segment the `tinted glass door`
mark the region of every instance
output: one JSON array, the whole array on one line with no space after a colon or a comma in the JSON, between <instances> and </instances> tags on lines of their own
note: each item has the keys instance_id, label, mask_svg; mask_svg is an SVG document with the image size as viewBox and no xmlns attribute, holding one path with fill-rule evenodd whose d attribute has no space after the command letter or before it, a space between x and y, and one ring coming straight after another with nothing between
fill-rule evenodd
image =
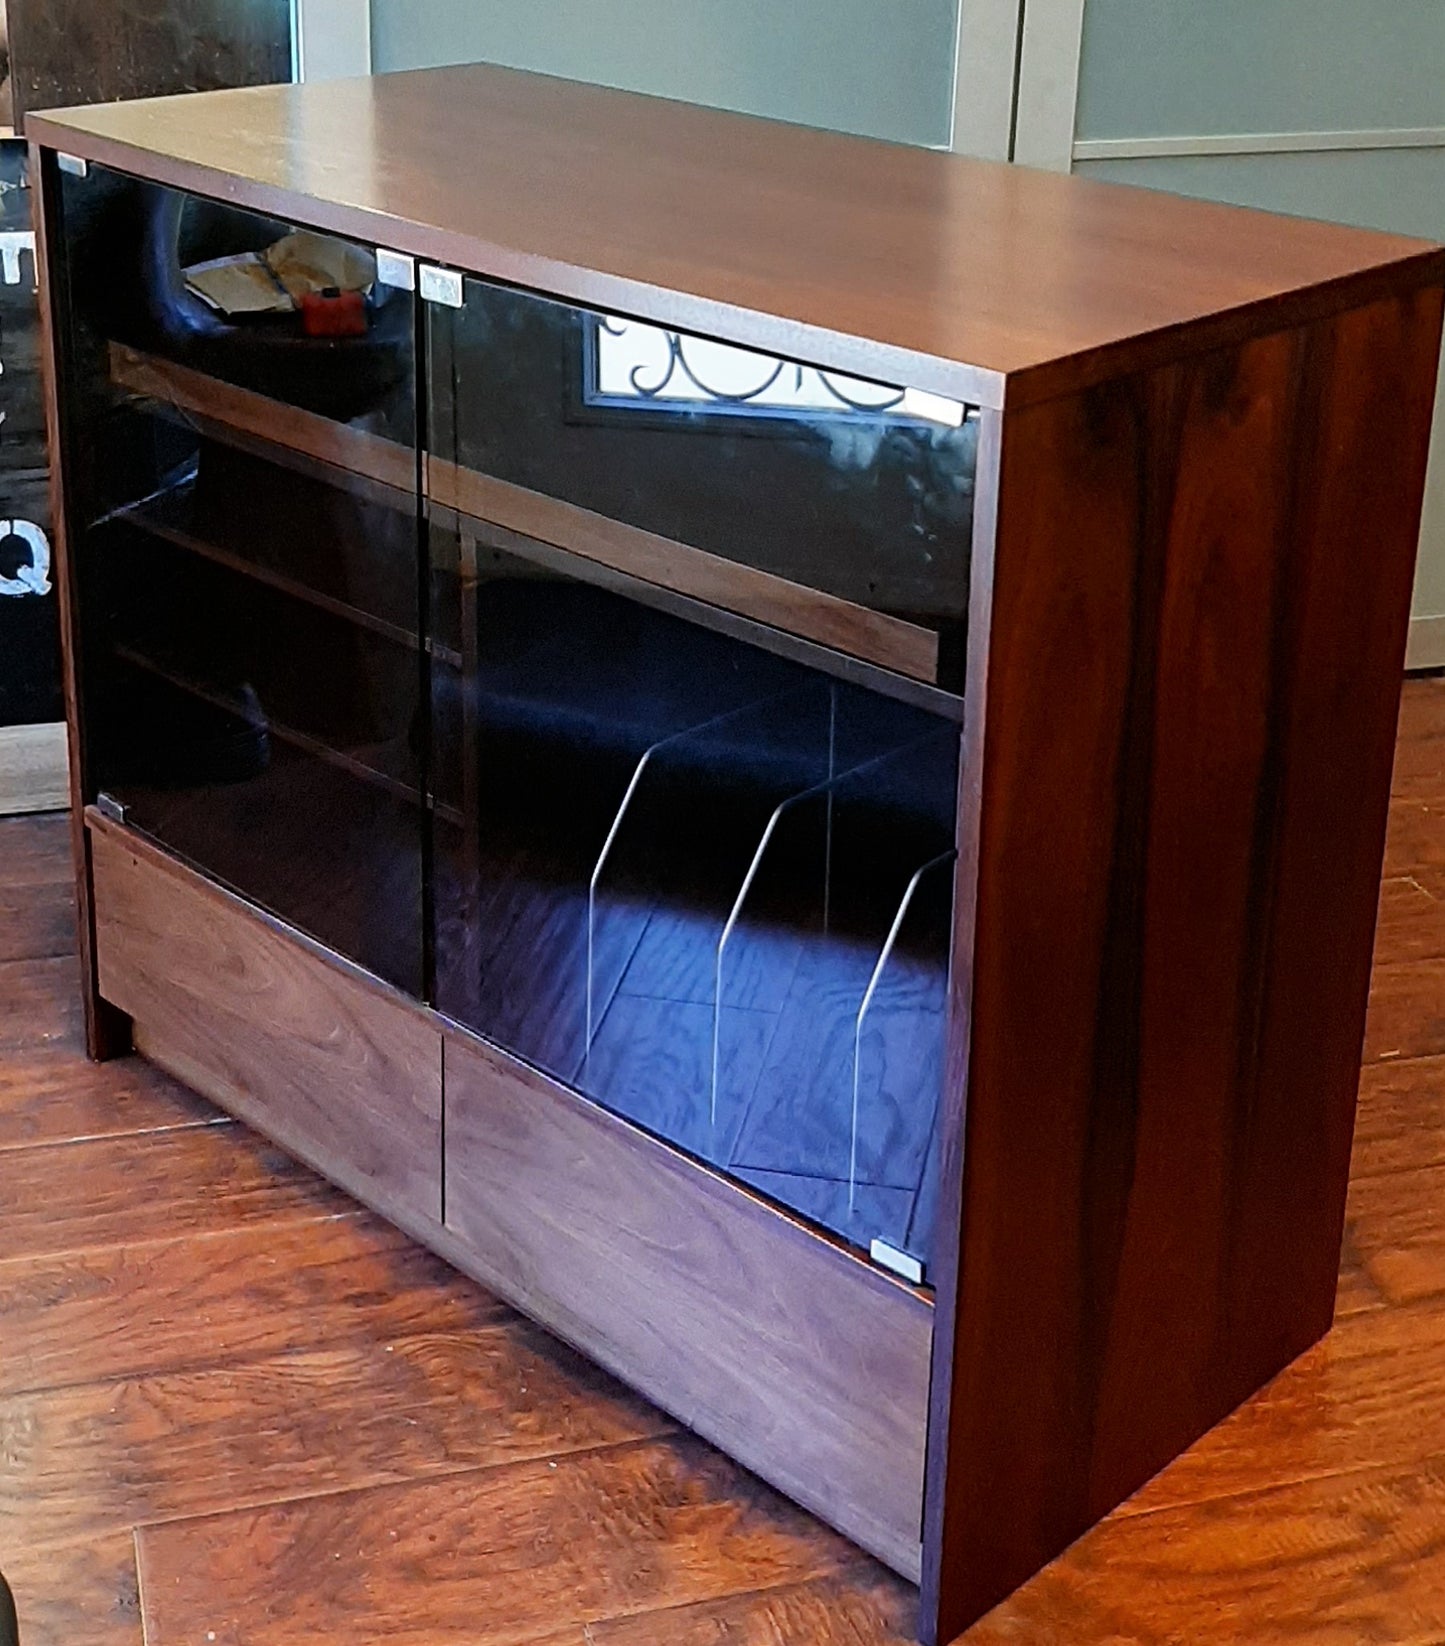
<instances>
[{"instance_id":1,"label":"tinted glass door","mask_svg":"<svg viewBox=\"0 0 1445 1646\"><path fill-rule=\"evenodd\" d=\"M933 395L887 386L472 279L450 323L448 395L455 397L454 464L433 474L434 494L509 528L933 685L961 690L977 428L969 408Z\"/></svg>"},{"instance_id":2,"label":"tinted glass door","mask_svg":"<svg viewBox=\"0 0 1445 1646\"><path fill-rule=\"evenodd\" d=\"M567 546L545 540L584 483L574 456L589 414L569 398L587 328L510 326L495 288L468 281L462 310L427 304L433 509L436 992L439 1009L622 1116L865 1249L877 1238L926 1262L931 1249L935 1124L944 1058L959 743L958 700L658 585L614 563L595 539ZM607 424L594 478L614 514L661 524L653 503L668 487L687 533L745 561L781 563L788 539L761 497L711 509L728 479L702 470L761 435L703 436L674 482L662 473L682 438L653 404L627 434ZM787 508L799 518L842 519L854 504L835 493L836 474L798 464ZM900 545L885 535L875 545L884 562ZM938 581L937 602L967 599ZM855 506L877 503L871 482Z\"/></svg>"},{"instance_id":3,"label":"tinted glass door","mask_svg":"<svg viewBox=\"0 0 1445 1646\"><path fill-rule=\"evenodd\" d=\"M422 879L425 631L420 596L414 297L382 285L369 249L92 167L86 175L57 174L62 265L57 307L68 357L64 468L80 604L88 792L181 857L357 962L418 995L424 991Z\"/></svg>"}]
</instances>

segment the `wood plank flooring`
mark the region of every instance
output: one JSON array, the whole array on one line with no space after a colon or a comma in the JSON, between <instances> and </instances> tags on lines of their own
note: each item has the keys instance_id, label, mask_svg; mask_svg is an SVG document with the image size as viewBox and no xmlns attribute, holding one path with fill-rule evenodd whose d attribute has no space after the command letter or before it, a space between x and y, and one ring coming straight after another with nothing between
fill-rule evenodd
<instances>
[{"instance_id":1,"label":"wood plank flooring","mask_svg":"<svg viewBox=\"0 0 1445 1646\"><path fill-rule=\"evenodd\" d=\"M832 1534L264 1143L136 1061L91 1068L81 1056L62 819L0 822L0 1564L18 1593L25 1646L350 1646L359 1641L438 1646L899 1646L912 1628L912 1592ZM1406 686L1336 1330L1325 1341L964 1637L969 1646L1074 1646L1255 1641L1406 1646L1445 1642L1445 680Z\"/></svg>"}]
</instances>

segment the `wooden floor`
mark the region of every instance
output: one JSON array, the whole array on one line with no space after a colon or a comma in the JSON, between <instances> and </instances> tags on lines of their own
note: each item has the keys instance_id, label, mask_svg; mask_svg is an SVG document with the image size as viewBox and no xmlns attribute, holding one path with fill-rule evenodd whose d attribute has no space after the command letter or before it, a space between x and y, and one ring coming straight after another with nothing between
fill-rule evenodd
<instances>
[{"instance_id":1,"label":"wooden floor","mask_svg":"<svg viewBox=\"0 0 1445 1646\"><path fill-rule=\"evenodd\" d=\"M268 1146L136 1062L92 1068L81 1059L62 821L0 822L0 1566L16 1588L27 1646L335 1646L368 1643L581 1646L880 1646L907 1636L911 1593L855 1551ZM966 1637L971 1646L1274 1642L1415 1646L1445 1641L1445 681L1419 681L1406 690L1337 1326L1329 1338Z\"/></svg>"}]
</instances>

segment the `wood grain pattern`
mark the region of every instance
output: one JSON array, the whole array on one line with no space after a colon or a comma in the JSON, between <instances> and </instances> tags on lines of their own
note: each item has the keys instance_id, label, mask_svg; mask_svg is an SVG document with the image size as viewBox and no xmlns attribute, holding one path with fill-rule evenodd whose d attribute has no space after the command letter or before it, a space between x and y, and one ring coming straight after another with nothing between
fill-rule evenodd
<instances>
[{"instance_id":1,"label":"wood grain pattern","mask_svg":"<svg viewBox=\"0 0 1445 1646\"><path fill-rule=\"evenodd\" d=\"M902 1646L912 1641L917 1594L889 1574L864 1569L856 1573L676 1608L664 1613L609 1619L591 1626L587 1646L798 1646L815 1642L832 1646Z\"/></svg>"},{"instance_id":2,"label":"wood grain pattern","mask_svg":"<svg viewBox=\"0 0 1445 1646\"><path fill-rule=\"evenodd\" d=\"M752 1465L816 1506L910 1574L915 1574L931 1311L922 1300L844 1252L538 1077L524 1077L455 1037L449 1053L448 1217L464 1266L628 1376L702 1431L724 1439ZM301 1067L308 1101L325 1111L357 1090L343 1054L305 1067L306 1036L283 1055L266 1040L297 1017L288 988L302 1001L304 1022L348 1023L352 1005L319 1016L315 1000L362 987L271 930L268 924L114 827L94 818L102 987L130 1010L145 1053L259 1124L342 1181L357 1182L355 1127L342 1118L338 1135L305 1134L288 1104ZM371 1179L359 1191L430 1239L431 1205ZM417 1035L436 1036L419 1012L389 1006ZM641 1221L617 1222L618 1197L627 1183ZM582 1148L593 1165L591 1187L579 1182L572 1158ZM730 1256L722 1270L706 1256L713 1242ZM226 979L213 1006L206 975ZM659 1262L670 1233L675 1255L668 1267ZM208 949L188 957L185 933ZM244 1084L228 1071L243 1056ZM405 1064L413 1078L426 1047ZM564 1167L569 1193L556 1198Z\"/></svg>"},{"instance_id":3,"label":"wood grain pattern","mask_svg":"<svg viewBox=\"0 0 1445 1646\"><path fill-rule=\"evenodd\" d=\"M1445 958L1445 871L1415 866L1409 872L1387 878L1382 885L1377 931L1378 953L1395 961L1431 961ZM1440 826L1445 833L1445 821Z\"/></svg>"},{"instance_id":4,"label":"wood grain pattern","mask_svg":"<svg viewBox=\"0 0 1445 1646\"><path fill-rule=\"evenodd\" d=\"M1421 680L1421 693L1413 699L1408 692L1402 700L1395 764L1392 776L1392 796L1398 800L1421 799L1439 799L1445 792L1445 737L1435 724L1432 694L1424 689L1428 682Z\"/></svg>"},{"instance_id":5,"label":"wood grain pattern","mask_svg":"<svg viewBox=\"0 0 1445 1646\"><path fill-rule=\"evenodd\" d=\"M682 1419L905 1573L916 1577L932 1309L910 1292L630 1127L458 1034L446 1042L448 1107L447 1222L472 1255L472 1270L544 1323L618 1371Z\"/></svg>"},{"instance_id":6,"label":"wood grain pattern","mask_svg":"<svg viewBox=\"0 0 1445 1646\"><path fill-rule=\"evenodd\" d=\"M1366 1640L1432 1644L1442 1633L1440 1464L1429 1454L1436 1418L1415 1403L1429 1396L1428 1358L1441 1330L1438 1297L1445 1275L1435 1226L1445 1087L1437 1059L1369 1066L1362 1081L1345 1250L1347 1268L1364 1254L1390 1295L1429 1298L1427 1306L1403 1307L1364 1281L1354 1299L1375 1312L1344 1324L1239 1415L1200 1442L1147 1489L962 1637L970 1643L1155 1642L1269 1638L1329 1646ZM1445 683L1406 682L1396 776L1426 762L1420 750L1445 729ZM1414 1358L1414 1377L1381 1392L1378 1406L1369 1397L1401 1354ZM1376 955L1387 962L1398 957L1397 933L1382 919ZM1419 1426L1413 1452L1394 1420L1397 1407ZM1257 1445L1249 1486L1229 1496L1231 1479L1242 1485L1250 1447ZM1251 1423L1268 1411L1268 1431ZM1348 1432L1351 1447L1331 1445Z\"/></svg>"},{"instance_id":7,"label":"wood grain pattern","mask_svg":"<svg viewBox=\"0 0 1445 1646\"><path fill-rule=\"evenodd\" d=\"M278 445L315 461L364 478L403 494L415 494L416 454L407 446L125 345L110 344L110 379L115 386L204 418L206 425L223 436L232 430L251 440Z\"/></svg>"},{"instance_id":8,"label":"wood grain pattern","mask_svg":"<svg viewBox=\"0 0 1445 1646\"><path fill-rule=\"evenodd\" d=\"M231 1227L333 1217L349 1209L346 1198L258 1138L234 1126L202 1126L181 1130L50 1145L60 1152L53 1159L44 1147L0 1153L0 1256L7 1260L91 1251L181 1233L196 1235ZM56 1172L63 1169L70 1188L62 1198L55 1191Z\"/></svg>"},{"instance_id":9,"label":"wood grain pattern","mask_svg":"<svg viewBox=\"0 0 1445 1646\"><path fill-rule=\"evenodd\" d=\"M84 1007L75 987L80 971L74 956L59 956L46 960L28 960L0 963L0 1051L10 1056L26 1051L53 1050L83 1051L85 1044Z\"/></svg>"},{"instance_id":10,"label":"wood grain pattern","mask_svg":"<svg viewBox=\"0 0 1445 1646\"><path fill-rule=\"evenodd\" d=\"M508 1314L498 1301L397 1231L360 1211L337 1211L330 1218L258 1224L240 1221L233 1206L223 1227L186 1233L181 1223L158 1239L136 1239L58 1256L0 1260L0 1311L12 1346L0 1363L0 1395L165 1372L283 1354L295 1347L296 1322L304 1318L310 1346L389 1341L421 1332L465 1333L494 1323Z\"/></svg>"},{"instance_id":11,"label":"wood grain pattern","mask_svg":"<svg viewBox=\"0 0 1445 1646\"><path fill-rule=\"evenodd\" d=\"M596 307L660 321L891 383L908 383L975 404L1014 406L1115 375L1128 368L1347 306L1402 281L1440 279L1445 259L1413 242L779 124L481 65L69 113L28 122L32 139L179 185ZM481 169L457 157L505 153L508 165ZM887 247L886 273L856 248Z\"/></svg>"},{"instance_id":12,"label":"wood grain pattern","mask_svg":"<svg viewBox=\"0 0 1445 1646\"><path fill-rule=\"evenodd\" d=\"M950 1442L930 1462L957 1481L931 1531L940 1638L948 1639L1327 1330L1332 1314L1432 385L1417 363L1435 357L1442 303L1434 294L1390 302L1005 419L982 811L962 1247Z\"/></svg>"},{"instance_id":13,"label":"wood grain pattern","mask_svg":"<svg viewBox=\"0 0 1445 1646\"><path fill-rule=\"evenodd\" d=\"M1269 1455L1271 1482L1296 1482L1334 1477L1353 1470L1425 1459L1432 1451L1427 1438L1438 1434L1445 1415L1445 1386L1438 1374L1445 1343L1445 1311L1428 1302L1412 1308L1397 1307L1348 1315L1322 1340L1135 1494L1121 1511L1121 1517L1233 1498L1259 1487L1258 1456Z\"/></svg>"},{"instance_id":14,"label":"wood grain pattern","mask_svg":"<svg viewBox=\"0 0 1445 1646\"><path fill-rule=\"evenodd\" d=\"M225 1116L151 1066L133 1058L104 1070L62 1042L10 1049L0 1062L0 1151L42 1144L217 1123ZM10 823L3 838L4 879L0 887L0 962L57 958L72 953L75 942L74 881L69 860L69 819L48 815ZM77 970L73 963L60 965L51 979L64 998L74 999ZM17 967L10 976L24 976L26 969Z\"/></svg>"},{"instance_id":15,"label":"wood grain pattern","mask_svg":"<svg viewBox=\"0 0 1445 1646\"><path fill-rule=\"evenodd\" d=\"M1445 1289L1445 1228L1441 1227L1439 1208L1445 1201L1445 1165L1420 1166L1413 1170L1354 1177L1346 1207L1351 1252L1381 1304L1411 1304L1439 1296Z\"/></svg>"},{"instance_id":16,"label":"wood grain pattern","mask_svg":"<svg viewBox=\"0 0 1445 1646\"><path fill-rule=\"evenodd\" d=\"M42 1046L6 1052L0 1060L0 1151L75 1140L145 1133L224 1123L229 1117L148 1063L132 1058L102 1066L88 1062L79 1047ZM63 969L63 979L73 996L76 986L76 970L73 959Z\"/></svg>"},{"instance_id":17,"label":"wood grain pattern","mask_svg":"<svg viewBox=\"0 0 1445 1646\"><path fill-rule=\"evenodd\" d=\"M1445 1551L1439 1534L1445 1511L1445 1459L1432 1458L1408 1469L1373 1469L1235 1497L1226 1502L1122 1519L1093 1531L1060 1563L1000 1607L962 1638L970 1646L1078 1646L1080 1642L1107 1641L1110 1646L1154 1646L1183 1641L1202 1646L1251 1640L1329 1646L1389 1641L1390 1646L1434 1646L1445 1629Z\"/></svg>"},{"instance_id":18,"label":"wood grain pattern","mask_svg":"<svg viewBox=\"0 0 1445 1646\"><path fill-rule=\"evenodd\" d=\"M1424 780L1416 780L1403 795L1397 789L1391 803L1386 841L1385 872L1387 876L1401 873L1406 863L1414 870L1437 874L1445 870L1445 781L1436 788L1427 788Z\"/></svg>"},{"instance_id":19,"label":"wood grain pattern","mask_svg":"<svg viewBox=\"0 0 1445 1646\"><path fill-rule=\"evenodd\" d=\"M0 726L0 815L64 810L68 802L68 770L65 724L52 722L38 725ZM29 661L22 656L19 666L27 666ZM7 667L17 666L7 658Z\"/></svg>"},{"instance_id":20,"label":"wood grain pattern","mask_svg":"<svg viewBox=\"0 0 1445 1646\"><path fill-rule=\"evenodd\" d=\"M137 1021L142 1044L170 1072L257 1125L365 1199L441 1221L441 1057L439 1036L418 1011L384 989L326 964L231 897L169 862L158 852L92 815L91 830L98 914L97 945L102 993Z\"/></svg>"},{"instance_id":21,"label":"wood grain pattern","mask_svg":"<svg viewBox=\"0 0 1445 1646\"><path fill-rule=\"evenodd\" d=\"M930 684L938 682L939 638L929 629L613 519L599 513L433 457L425 465L427 497L439 505L569 551L626 574L784 630Z\"/></svg>"},{"instance_id":22,"label":"wood grain pattern","mask_svg":"<svg viewBox=\"0 0 1445 1646\"><path fill-rule=\"evenodd\" d=\"M1366 1064L1429 1057L1445 1052L1445 1005L1435 968L1431 964L1384 962L1374 968L1363 1053Z\"/></svg>"},{"instance_id":23,"label":"wood grain pattern","mask_svg":"<svg viewBox=\"0 0 1445 1646\"><path fill-rule=\"evenodd\" d=\"M4 1401L7 1468L0 1478L0 1547L64 1545L137 1525L407 1479L456 1474L523 1458L553 1458L665 1433L667 1421L543 1336L514 1325L464 1333L426 1332L405 1337L293 1349L276 1356L21 1394Z\"/></svg>"},{"instance_id":24,"label":"wood grain pattern","mask_svg":"<svg viewBox=\"0 0 1445 1646\"><path fill-rule=\"evenodd\" d=\"M937 683L939 637L928 629L680 543L432 456L424 463L425 493L431 502L600 562L610 568L782 629L928 683ZM110 345L110 379L116 386L192 413L224 438L237 433L249 442L264 441L402 493L414 486L416 457L407 447L120 344Z\"/></svg>"},{"instance_id":25,"label":"wood grain pattern","mask_svg":"<svg viewBox=\"0 0 1445 1646\"><path fill-rule=\"evenodd\" d=\"M1442 1521L1433 1393L1445 1366L1440 1304L1432 1298L1420 1306L1375 1305L1284 1374L1238 1421L1214 1433L962 1638L971 1646L1133 1646L1279 1639L1311 1646L1434 1646L1444 1631L1438 1551ZM300 1354L335 1330L380 1359L389 1341L385 1299L366 1296L366 1269L394 1255L324 1262L268 1285L258 1264L264 1230L255 1225L193 1237L177 1230L163 1270L177 1285L174 1314L153 1307L144 1246L131 1261L99 1249L78 1260L37 1260L37 1273L57 1279L57 1323L46 1320L44 1285L35 1284L21 1313L4 1306L5 1352L59 1370L62 1335L79 1337L93 1318L121 1390L128 1343L137 1372L192 1366L195 1340L214 1328L218 1365L256 1331ZM717 1573L708 1598L659 1610L629 1611L629 1581L610 1591L584 1625L547 1617L525 1631L531 1646L898 1646L910 1636L914 1591L864 1562L760 1592L753 1567ZM323 1581L328 1559L346 1545L318 1538L306 1546L318 1557L263 1597L286 1619L308 1619L316 1646L379 1637L379 1623L396 1624L392 1638L427 1640L432 1597L442 1595L446 1618L467 1618L469 1643L494 1646L485 1629L499 1561L471 1519L464 1556L449 1561L442 1583L424 1562L408 1568L387 1556L392 1488L346 1495L377 1510L349 1520L387 1581L342 1592ZM0 1542L0 1564L18 1589L26 1641L141 1646L131 1529L41 1547L12 1522ZM1362 1085L1354 1178L1405 1174L1386 1200L1352 1201L1352 1222L1367 1249L1377 1208L1391 1219L1407 1217L1433 1247L1434 1186L1417 1169L1438 1166L1445 1084L1435 1061L1372 1065ZM274 1545L241 1545L240 1528L273 1522L219 1503L220 1517L200 1522L208 1557L224 1529L226 1584L186 1588L195 1605L165 1606L150 1584L152 1646L204 1640L220 1601L234 1596L245 1624L264 1631L248 1561L291 1563ZM0 824L0 858L32 883L54 882L69 845L59 819ZM603 1513L575 1530L577 1549L625 1578L670 1562L669 1545L639 1547ZM1445 682L1407 682L1398 773L1421 741L1445 734ZM346 1420L311 1422L307 1400L261 1407L279 1436L294 1424L297 1452L334 1446L344 1466ZM837 1541L743 1479L740 1499L797 1548L811 1535L821 1571ZM254 1273L272 1319L247 1322L220 1312L223 1292L245 1313L246 1287L205 1292L212 1252L233 1250L232 1278ZM124 1466L134 1478L162 1471L177 1442L163 1421L133 1428ZM225 1413L211 1432L254 1447L258 1415L214 1383ZM58 1211L74 1191L68 1148L40 1148ZM113 1498L109 1450L78 1473L76 1490ZM140 1531L184 1555L201 1546L183 1520ZM437 1291L439 1333L459 1331L457 1282ZM64 1104L64 1071L83 1068L73 1047L52 1053L56 1104ZM287 1531L313 1506L329 1528L329 1496L284 1508L280 1523ZM308 1225L318 1239L377 1226L355 1217ZM206 1307L184 1314L186 1252ZM161 1168L181 1201L186 1160L172 1155ZM519 1486L518 1513L532 1500L532 1472L499 1470ZM136 1065L117 1061L85 1071L103 1085ZM437 1423L423 1395L407 1413L421 1426ZM252 1472L237 1468L226 1477L240 1493L251 1489ZM0 1397L0 1431L10 1444L12 1407ZM1378 958L1399 960L1381 923ZM488 1524L514 1525L506 1498ZM1267 1405L1268 1423L1248 1426L1252 1407ZM536 1561L550 1562L547 1518ZM1411 1363L1403 1384L1391 1372L1403 1354ZM16 1287L24 1260L3 1271ZM43 1045L26 1067L48 1066ZM145 1329L111 1332L129 1317ZM448 1482L465 1495L471 1475ZM435 1399L455 1398L438 1378Z\"/></svg>"},{"instance_id":26,"label":"wood grain pattern","mask_svg":"<svg viewBox=\"0 0 1445 1646\"><path fill-rule=\"evenodd\" d=\"M128 1530L62 1547L32 1550L22 1542L9 1544L4 1551L4 1574L14 1593L18 1614L24 1625L23 1643L65 1642L65 1646L144 1646L133 1534Z\"/></svg>"},{"instance_id":27,"label":"wood grain pattern","mask_svg":"<svg viewBox=\"0 0 1445 1646\"><path fill-rule=\"evenodd\" d=\"M473 1643L480 1627L489 1643L556 1641L585 1646L593 1619L652 1613L716 1598L740 1586L763 1588L816 1579L858 1561L841 1539L818 1540L805 1517L691 1438L508 1468L367 1494L337 1495L141 1532L139 1541L148 1643L165 1646L192 1639L197 1619L218 1646L265 1646L304 1639L320 1643L354 1638Z\"/></svg>"},{"instance_id":28,"label":"wood grain pattern","mask_svg":"<svg viewBox=\"0 0 1445 1646\"><path fill-rule=\"evenodd\" d=\"M1351 1226L1347 1219L1341 1245L1340 1269L1336 1293L1334 1319L1339 1320L1349 1315L1383 1307L1386 1302L1355 1246Z\"/></svg>"},{"instance_id":29,"label":"wood grain pattern","mask_svg":"<svg viewBox=\"0 0 1445 1646\"><path fill-rule=\"evenodd\" d=\"M941 1639L975 1617L1326 1330L1333 1308L1397 695L1440 322L1445 255L1413 244L918 157L482 68L354 86L72 117L40 128L71 150L527 286L982 404L988 411L975 600L963 830L954 1072L941 1148L950 1239L933 1379L922 1631ZM376 991L335 970L317 1002L302 977L325 964L265 921L112 840L131 905L97 929L103 972L137 926L150 946L110 992L141 1021L140 1045L399 1217L911 1575L918 1569L919 1441L929 1386L927 1306L797 1229L754 1204L521 1070L468 1045L449 1137L449 1233L440 1228L440 1081L402 1114L400 1162L393 1099L437 1032L386 996L410 1053L382 1051ZM1337 1338L1120 1516L1247 1491L1241 1439L1272 1446L1292 1481L1399 1462L1407 1437L1439 1424L1433 1242L1380 1177L1350 1238ZM64 1540L105 1514L204 1513L203 1493L123 1490L87 1522L64 1446L36 1465L39 1536ZM1382 972L1368 1046L1380 1058L1443 1050L1428 961ZM1421 768L1390 819L1390 866L1434 869L1436 794ZM347 1135L327 1097L362 1067L364 1123ZM506 152L510 165L462 188L444 153ZM1297 1412L1339 1379L1343 1428L1314 1431ZM253 1001L205 972L216 923L234 922L225 957ZM281 1460L262 1490L312 1491L315 1470ZM261 405L224 406L247 441L266 437ZM1385 1373L1373 1364L1385 1339L1354 1336L1384 1318L1399 1330ZM888 278L836 248L890 246ZM91 999L91 1050L123 1041ZM281 1088L298 1029L305 1070ZM237 1491L234 1459L211 1473Z\"/></svg>"},{"instance_id":30,"label":"wood grain pattern","mask_svg":"<svg viewBox=\"0 0 1445 1646\"><path fill-rule=\"evenodd\" d=\"M13 884L7 879L0 883L0 963L20 959L41 959L73 954L75 945L75 921L73 903L73 879L61 889L45 884Z\"/></svg>"},{"instance_id":31,"label":"wood grain pattern","mask_svg":"<svg viewBox=\"0 0 1445 1646\"><path fill-rule=\"evenodd\" d=\"M1445 1058L1425 1058L1369 1065L1363 1070L1351 1169L1352 1181L1381 1173L1445 1164ZM1382 930L1380 953L1388 952Z\"/></svg>"},{"instance_id":32,"label":"wood grain pattern","mask_svg":"<svg viewBox=\"0 0 1445 1646\"><path fill-rule=\"evenodd\" d=\"M68 818L54 814L48 814L7 821L3 824L4 882L9 887L39 885L56 886L72 878L67 857L70 837Z\"/></svg>"}]
</instances>

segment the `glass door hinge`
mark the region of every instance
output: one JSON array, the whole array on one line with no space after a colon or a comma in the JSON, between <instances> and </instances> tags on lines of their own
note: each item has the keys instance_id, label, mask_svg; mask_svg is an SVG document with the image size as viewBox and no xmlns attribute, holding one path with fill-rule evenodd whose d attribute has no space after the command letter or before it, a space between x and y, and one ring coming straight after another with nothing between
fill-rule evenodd
<instances>
[{"instance_id":1,"label":"glass door hinge","mask_svg":"<svg viewBox=\"0 0 1445 1646\"><path fill-rule=\"evenodd\" d=\"M924 1265L920 1260L880 1238L875 1238L870 1245L870 1256L875 1263L914 1285L923 1285L925 1272Z\"/></svg>"},{"instance_id":2,"label":"glass door hinge","mask_svg":"<svg viewBox=\"0 0 1445 1646\"><path fill-rule=\"evenodd\" d=\"M62 172L78 178L87 178L89 169L89 162L83 158L61 151L57 151L57 165Z\"/></svg>"},{"instance_id":3,"label":"glass door hinge","mask_svg":"<svg viewBox=\"0 0 1445 1646\"><path fill-rule=\"evenodd\" d=\"M459 272L424 263L419 270L419 290L423 300L460 310L464 302L463 277Z\"/></svg>"},{"instance_id":4,"label":"glass door hinge","mask_svg":"<svg viewBox=\"0 0 1445 1646\"><path fill-rule=\"evenodd\" d=\"M127 809L125 804L108 793L103 791L97 794L95 804L96 810L108 819L119 824L125 824L127 820Z\"/></svg>"},{"instance_id":5,"label":"glass door hinge","mask_svg":"<svg viewBox=\"0 0 1445 1646\"><path fill-rule=\"evenodd\" d=\"M375 252L378 283L400 290L411 291L416 290L416 262L411 256L379 247Z\"/></svg>"}]
</instances>

